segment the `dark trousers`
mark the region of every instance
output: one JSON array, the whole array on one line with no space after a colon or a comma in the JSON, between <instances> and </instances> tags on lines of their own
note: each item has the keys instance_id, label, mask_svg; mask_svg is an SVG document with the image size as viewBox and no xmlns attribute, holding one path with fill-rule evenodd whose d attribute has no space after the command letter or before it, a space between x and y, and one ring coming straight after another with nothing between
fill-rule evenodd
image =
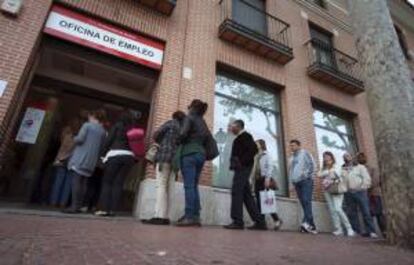
<instances>
[{"instance_id":1,"label":"dark trousers","mask_svg":"<svg viewBox=\"0 0 414 265\"><path fill-rule=\"evenodd\" d=\"M101 169L97 169L94 173L88 180L87 189L83 203L83 206L86 207L90 210L94 209L97 205L99 200L101 191L103 174L103 170Z\"/></svg>"},{"instance_id":2,"label":"dark trousers","mask_svg":"<svg viewBox=\"0 0 414 265\"><path fill-rule=\"evenodd\" d=\"M348 215L353 230L359 234L363 233L362 232L359 221L358 210L360 210L363 217L363 220L365 225L366 233L375 233L375 229L369 207L369 201L367 191L358 191L356 192L348 192L344 195L347 197L346 204L346 211Z\"/></svg>"},{"instance_id":3,"label":"dark trousers","mask_svg":"<svg viewBox=\"0 0 414 265\"><path fill-rule=\"evenodd\" d=\"M102 188L100 198L100 206L103 211L111 212L116 211L121 197L124 181L135 161L133 157L126 155L112 157L108 160L105 165Z\"/></svg>"},{"instance_id":4,"label":"dark trousers","mask_svg":"<svg viewBox=\"0 0 414 265\"><path fill-rule=\"evenodd\" d=\"M70 170L69 175L71 179L72 183L72 201L71 208L74 210L79 210L82 206L82 204L87 187L87 185L88 177L83 176L72 170Z\"/></svg>"},{"instance_id":5,"label":"dark trousers","mask_svg":"<svg viewBox=\"0 0 414 265\"><path fill-rule=\"evenodd\" d=\"M264 190L265 190L265 178L255 179L255 189L256 201L259 213L261 213L261 205L260 192ZM275 222L280 220L278 214L276 213L272 213L271 216L272 218ZM266 217L262 214L263 219Z\"/></svg>"},{"instance_id":6,"label":"dark trousers","mask_svg":"<svg viewBox=\"0 0 414 265\"><path fill-rule=\"evenodd\" d=\"M381 196L372 196L374 195L370 196L370 203L371 213L372 217L377 219L378 225L382 233L385 234L386 232L386 221L385 217L383 213L383 209L382 200Z\"/></svg>"},{"instance_id":7,"label":"dark trousers","mask_svg":"<svg viewBox=\"0 0 414 265\"><path fill-rule=\"evenodd\" d=\"M234 223L238 225L244 225L243 216L243 204L245 205L248 212L252 220L257 223L264 223L264 217L260 213L255 202L252 194L251 187L249 181L249 177L251 173L252 167L244 168L239 170L235 170L234 178L233 179L232 192L231 213L231 217Z\"/></svg>"},{"instance_id":8,"label":"dark trousers","mask_svg":"<svg viewBox=\"0 0 414 265\"><path fill-rule=\"evenodd\" d=\"M312 226L315 227L314 219L313 217L312 202L313 184L313 180L309 178L296 183L294 185L298 198L304 212L303 223L307 223Z\"/></svg>"}]
</instances>

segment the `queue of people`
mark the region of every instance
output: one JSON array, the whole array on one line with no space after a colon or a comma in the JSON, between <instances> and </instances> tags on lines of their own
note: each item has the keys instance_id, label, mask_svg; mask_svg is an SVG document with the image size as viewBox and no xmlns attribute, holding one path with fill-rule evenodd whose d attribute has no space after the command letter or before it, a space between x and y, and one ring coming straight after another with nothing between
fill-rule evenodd
<instances>
[{"instance_id":1,"label":"queue of people","mask_svg":"<svg viewBox=\"0 0 414 265\"><path fill-rule=\"evenodd\" d=\"M88 179L94 172L98 164L103 164L103 182L95 215L100 216L114 216L117 211L125 179L137 159L143 159L145 154L144 143L144 131L136 126L136 117L126 110L107 133L103 126L104 113L97 111L89 112L88 120L81 127L78 121L74 121L62 131L62 143L55 162L56 170L55 181L50 199L52 204L62 207L66 206L71 196L71 204L65 213L80 213ZM374 238L378 237L373 220L377 219L381 232L385 234L385 220L381 200L380 178L373 169L368 167L365 155L360 152L355 160L350 153L345 154L342 169L337 171L335 155L327 150L323 155L323 161L319 171L312 154L303 148L299 140L290 140L291 156L289 160L288 174L292 189L296 194L303 211L303 219L299 230L304 233L318 234L312 208L312 199L315 183L320 183L332 221L335 236L347 236L352 237L358 234ZM201 227L201 208L199 186L200 176L206 161L212 160L219 155L217 145L204 119L208 104L195 98L189 106L187 114L179 110L153 134L154 144L147 153L147 159L154 163L156 175L156 200L153 217L141 222L152 225L171 225L169 217L171 197L175 180L180 172L183 179L185 203L182 216L175 224L181 227ZM230 216L233 222L223 228L235 230L244 229L243 210L244 205L254 224L248 229L257 230L268 230L262 209L260 193L265 190L275 191L278 187L276 179L273 175L270 155L267 151L266 142L262 139L255 141L253 136L246 131L243 120L233 120L229 128L234 135L229 163L231 172L234 173L231 194ZM283 223L277 212L271 212L275 230L279 230ZM362 214L365 232L359 226L360 213Z\"/></svg>"}]
</instances>

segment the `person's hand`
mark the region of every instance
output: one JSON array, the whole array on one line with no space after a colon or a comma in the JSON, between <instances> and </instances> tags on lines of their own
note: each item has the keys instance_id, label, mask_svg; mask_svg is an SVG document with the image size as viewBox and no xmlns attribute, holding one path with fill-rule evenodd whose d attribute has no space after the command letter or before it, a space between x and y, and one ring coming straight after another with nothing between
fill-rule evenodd
<instances>
[{"instance_id":1,"label":"person's hand","mask_svg":"<svg viewBox=\"0 0 414 265\"><path fill-rule=\"evenodd\" d=\"M268 189L270 188L271 182L270 178L266 178L265 181L265 188Z\"/></svg>"}]
</instances>

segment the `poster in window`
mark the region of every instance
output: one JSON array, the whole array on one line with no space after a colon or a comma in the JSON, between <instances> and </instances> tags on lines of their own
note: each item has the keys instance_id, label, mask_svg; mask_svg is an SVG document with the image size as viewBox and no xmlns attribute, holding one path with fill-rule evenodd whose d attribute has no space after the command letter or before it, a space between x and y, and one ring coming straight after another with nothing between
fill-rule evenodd
<instances>
[{"instance_id":1,"label":"poster in window","mask_svg":"<svg viewBox=\"0 0 414 265\"><path fill-rule=\"evenodd\" d=\"M41 109L29 107L26 111L23 119L20 126L18 133L16 137L16 141L18 142L31 144L35 144L40 130L45 116L45 111Z\"/></svg>"}]
</instances>

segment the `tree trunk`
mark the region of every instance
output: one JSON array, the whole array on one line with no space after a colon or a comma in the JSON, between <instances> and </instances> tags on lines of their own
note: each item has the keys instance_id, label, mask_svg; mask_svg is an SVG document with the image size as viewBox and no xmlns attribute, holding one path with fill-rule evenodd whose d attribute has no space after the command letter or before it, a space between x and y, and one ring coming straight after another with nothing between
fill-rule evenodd
<instances>
[{"instance_id":1,"label":"tree trunk","mask_svg":"<svg viewBox=\"0 0 414 265\"><path fill-rule=\"evenodd\" d=\"M383 184L384 199L386 208L388 237L390 243L406 247L414 248L414 87L405 58L400 47L390 14L385 0L369 0L359 1L348 0L351 11L351 16L361 65L365 73L365 84L368 103L372 120L375 141Z\"/></svg>"}]
</instances>

